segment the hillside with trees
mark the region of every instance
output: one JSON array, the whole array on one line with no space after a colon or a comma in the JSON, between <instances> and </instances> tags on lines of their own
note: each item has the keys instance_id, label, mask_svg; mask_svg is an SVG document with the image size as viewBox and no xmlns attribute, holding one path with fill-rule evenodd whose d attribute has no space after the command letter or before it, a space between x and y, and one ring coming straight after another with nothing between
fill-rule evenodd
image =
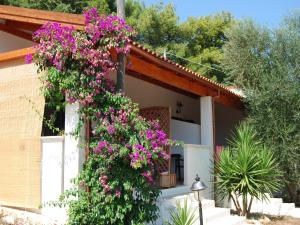
<instances>
[{"instance_id":1,"label":"hillside with trees","mask_svg":"<svg viewBox=\"0 0 300 225\"><path fill-rule=\"evenodd\" d=\"M228 13L222 12L218 14L204 17L191 17L186 21L180 22L174 6L171 4L165 5L161 3L146 7L144 3L138 0L127 0L125 5L126 19L129 24L134 27L137 32L136 41L155 51L160 54L166 51L167 57L203 75L216 81L224 83L225 79L225 75L220 65L223 55L222 47L226 40L224 33L226 29L230 28L234 22L233 17ZM94 0L90 1L86 0L41 0L37 1L29 0L0 0L0 4L10 5L22 7L73 13L82 13L82 10L87 7L96 7L101 13L105 14L116 13L116 8L115 0Z\"/></svg>"}]
</instances>

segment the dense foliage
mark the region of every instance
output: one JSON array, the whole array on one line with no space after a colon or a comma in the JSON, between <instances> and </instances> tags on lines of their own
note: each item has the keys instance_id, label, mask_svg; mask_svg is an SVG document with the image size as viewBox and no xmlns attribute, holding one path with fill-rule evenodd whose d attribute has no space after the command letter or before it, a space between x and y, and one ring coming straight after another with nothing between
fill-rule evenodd
<instances>
[{"instance_id":1,"label":"dense foliage","mask_svg":"<svg viewBox=\"0 0 300 225\"><path fill-rule=\"evenodd\" d=\"M252 204L254 198L262 200L267 200L269 194L271 194L279 189L280 185L280 175L279 168L273 153L270 150L266 149L259 139L257 139L257 135L253 128L246 124L242 124L237 128L236 133L229 142L229 146L221 152L220 156L215 164L216 174L217 192L221 199L229 198L233 201L238 214L244 216L248 216L250 212Z\"/></svg>"},{"instance_id":2,"label":"dense foliage","mask_svg":"<svg viewBox=\"0 0 300 225\"><path fill-rule=\"evenodd\" d=\"M168 52L167 57L181 64L190 68L194 71L204 75L212 79L220 82L224 82L226 76L222 69L219 65L223 57L223 52L222 47L226 41L225 34L225 30L231 27L234 22L232 16L228 13L220 13L215 15L203 17L191 17L186 21L182 23L178 23L178 19L174 7L168 4L165 8L158 5L145 9L140 18L141 23L135 29L141 34L139 41L158 52L161 53L165 50Z\"/></svg>"},{"instance_id":3,"label":"dense foliage","mask_svg":"<svg viewBox=\"0 0 300 225\"><path fill-rule=\"evenodd\" d=\"M230 31L227 34L229 41L225 46L224 66L230 75L230 80L243 89L246 96L246 101L248 105L249 119L255 129L268 147L272 149L280 164L281 168L284 173L284 181L287 185L288 194L291 201L295 201L297 194L297 186L299 189L300 177L300 93L300 54L298 49L300 48L300 13L295 13L286 18L281 27L275 30L270 30L266 28L258 26L251 21L245 21L238 24Z\"/></svg>"},{"instance_id":4,"label":"dense foliage","mask_svg":"<svg viewBox=\"0 0 300 225\"><path fill-rule=\"evenodd\" d=\"M223 57L223 52L222 47L226 40L224 33L226 29L230 28L234 22L232 16L228 13L221 13L214 15L202 17L190 17L187 21L180 23L174 7L172 4L165 5L162 3L151 5L147 8L140 0L126 0L125 8L126 18L127 22L136 30L138 34L134 39L137 41L161 54L167 50L167 57L203 75L220 82L224 82L226 76L220 64ZM22 7L42 9L53 11L69 12L74 13L81 13L86 6L96 7L100 13L110 14L116 12L116 7L115 0L74 0L70 1L60 0L41 0L37 1L27 0L3 0L2 4L7 4Z\"/></svg>"},{"instance_id":5,"label":"dense foliage","mask_svg":"<svg viewBox=\"0 0 300 225\"><path fill-rule=\"evenodd\" d=\"M34 58L40 70L44 70L42 79L43 83L43 93L51 102L56 104L64 100L64 95L69 104L80 103L80 120L77 130L79 131L84 121L92 120L92 138L89 147L91 151L78 178L76 178L75 187L65 193L58 204L68 206L69 224L89 225L94 224L141 224L155 220L157 216L156 200L159 194L159 189L155 187L156 173L156 166L158 161L165 160L170 156L165 153L166 146L173 144L155 121L149 122L139 116L138 106L129 99L120 94L115 94L115 84L110 78L111 72L117 69L117 64L112 57L112 51L129 54L129 38L133 33L132 28L116 16L99 16L98 11L94 8L85 12L86 24L84 31L78 31L71 27L67 27L56 23L48 23L35 33L34 37L36 53ZM30 62L33 57L27 56L26 60Z\"/></svg>"}]
</instances>

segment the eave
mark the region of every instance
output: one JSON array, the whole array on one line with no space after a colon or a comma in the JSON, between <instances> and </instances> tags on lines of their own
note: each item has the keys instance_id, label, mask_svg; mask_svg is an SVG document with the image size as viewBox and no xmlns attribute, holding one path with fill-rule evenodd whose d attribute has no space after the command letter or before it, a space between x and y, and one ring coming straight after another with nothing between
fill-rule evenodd
<instances>
[{"instance_id":1,"label":"eave","mask_svg":"<svg viewBox=\"0 0 300 225\"><path fill-rule=\"evenodd\" d=\"M233 92L223 85L222 85L196 73L170 60L166 59L152 51L132 41L131 46L131 51L129 59L130 63L127 65L126 72L130 75L182 93L193 97L212 96L215 102L239 109L243 109L243 97ZM51 22L55 22L74 27L78 29L83 29L84 25L84 17L80 15L66 13L52 12L42 10L28 9L9 6L4 6L0 5L0 20L3 20L0 24L0 30L29 40L32 32L36 31L39 27L49 21ZM0 54L0 62L12 60L24 57L26 54L35 52L33 48L27 48Z\"/></svg>"}]
</instances>

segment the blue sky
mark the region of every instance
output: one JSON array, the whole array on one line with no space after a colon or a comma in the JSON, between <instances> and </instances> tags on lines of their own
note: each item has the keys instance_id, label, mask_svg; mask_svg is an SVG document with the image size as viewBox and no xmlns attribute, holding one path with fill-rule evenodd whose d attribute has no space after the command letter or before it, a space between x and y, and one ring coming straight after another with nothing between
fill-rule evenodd
<instances>
[{"instance_id":1,"label":"blue sky","mask_svg":"<svg viewBox=\"0 0 300 225\"><path fill-rule=\"evenodd\" d=\"M184 21L190 16L204 16L216 13L222 11L227 11L232 13L234 17L239 19L248 18L252 18L259 23L271 27L277 27L280 23L281 19L291 11L296 9L300 10L300 0L163 0L164 3L173 3L175 6L178 16L179 14L180 21ZM144 2L147 6L154 3L159 3L161 0L144 0Z\"/></svg>"}]
</instances>

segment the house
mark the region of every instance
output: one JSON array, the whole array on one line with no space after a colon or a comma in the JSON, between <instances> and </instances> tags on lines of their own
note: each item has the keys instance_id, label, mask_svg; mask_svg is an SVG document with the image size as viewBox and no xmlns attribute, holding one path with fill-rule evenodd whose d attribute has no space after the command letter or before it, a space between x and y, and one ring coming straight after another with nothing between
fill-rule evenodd
<instances>
[{"instance_id":1,"label":"house","mask_svg":"<svg viewBox=\"0 0 300 225\"><path fill-rule=\"evenodd\" d=\"M45 101L39 92L40 84L35 64L25 64L24 59L25 55L34 51L32 47L31 36L40 26L48 21L57 22L81 29L84 24L83 17L78 15L20 8L0 5L0 133L0 205L24 208L50 215L58 213L58 209L45 208L41 210L37 209L41 203L56 199L63 191L71 187L70 179L77 175L85 158L80 144L81 140L74 139L70 134L73 130L79 118L76 112L77 104L67 105L61 119L61 125L65 132L65 136L47 136L47 132L42 130L43 115L48 112L45 108ZM178 182L178 187L164 190L163 195L174 195L187 192L197 172L209 187L205 194L206 199L213 199L213 178L209 173L213 165L211 160L215 154L216 146L224 146L232 130L244 117L244 109L241 96L224 86L206 78L159 55L132 41L128 64L126 68L125 87L125 94L139 104L143 110L152 110L161 107L170 109L169 121L171 138L184 141L185 145L181 148L171 149L171 154L177 154L183 163L177 170L178 176L180 170L183 182ZM175 170L175 162L171 161L171 172Z\"/></svg>"}]
</instances>

